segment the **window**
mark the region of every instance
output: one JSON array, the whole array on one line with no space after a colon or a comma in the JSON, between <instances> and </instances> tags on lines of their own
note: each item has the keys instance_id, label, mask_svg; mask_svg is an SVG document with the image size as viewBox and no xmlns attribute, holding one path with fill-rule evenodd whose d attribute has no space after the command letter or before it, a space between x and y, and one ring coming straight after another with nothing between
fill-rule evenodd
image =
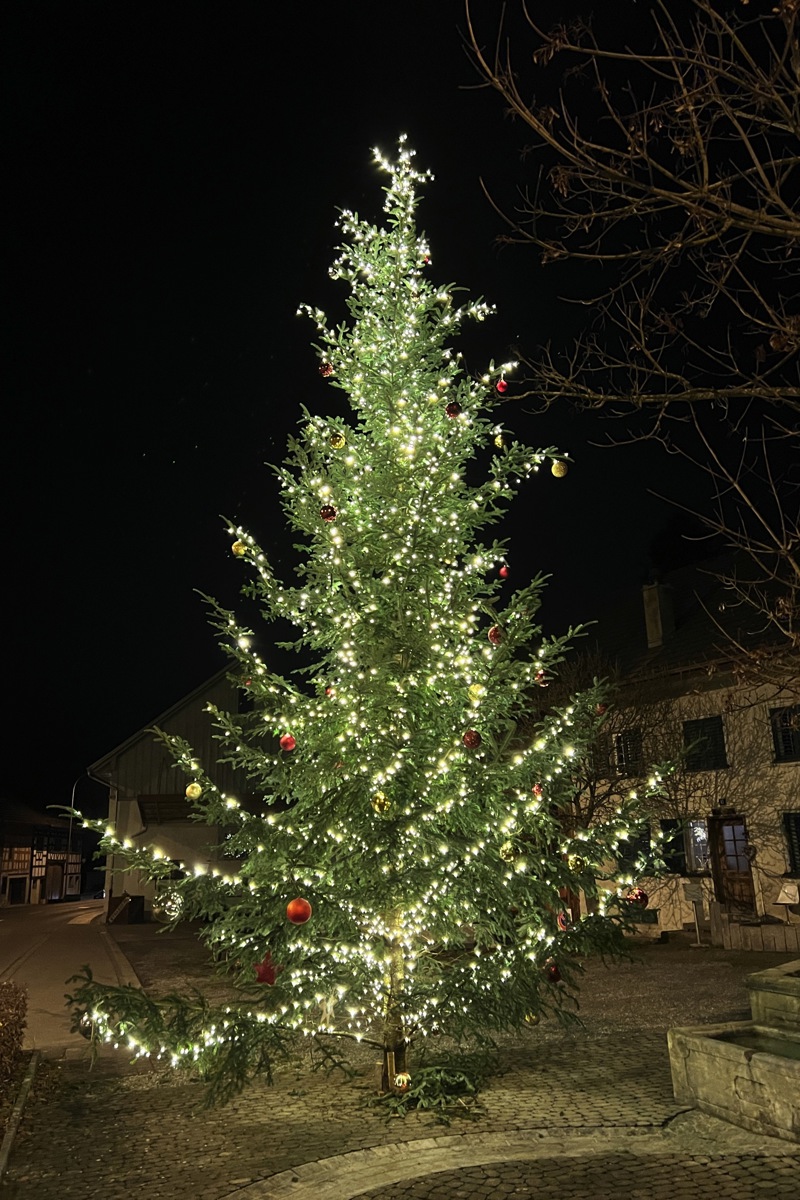
<instances>
[{"instance_id":1,"label":"window","mask_svg":"<svg viewBox=\"0 0 800 1200\"><path fill-rule=\"evenodd\" d=\"M592 775L598 779L608 778L612 773L610 761L611 753L611 743L609 735L604 734L597 737L589 751L589 765Z\"/></svg>"},{"instance_id":2,"label":"window","mask_svg":"<svg viewBox=\"0 0 800 1200\"><path fill-rule=\"evenodd\" d=\"M685 757L685 763L687 771L697 771L727 769L728 765L726 753L722 716L713 716L684 722L683 726Z\"/></svg>"},{"instance_id":3,"label":"window","mask_svg":"<svg viewBox=\"0 0 800 1200\"><path fill-rule=\"evenodd\" d=\"M685 832L687 847L687 864L690 872L710 872L710 852L707 820L703 819L691 819L688 823Z\"/></svg>"},{"instance_id":4,"label":"window","mask_svg":"<svg viewBox=\"0 0 800 1200\"><path fill-rule=\"evenodd\" d=\"M787 844L789 864L789 875L800 875L800 812L785 812L782 816L785 836Z\"/></svg>"},{"instance_id":5,"label":"window","mask_svg":"<svg viewBox=\"0 0 800 1200\"><path fill-rule=\"evenodd\" d=\"M661 820L661 828L664 836L662 856L669 872L676 874L708 873L710 869L710 852L707 820L700 818L692 818L686 821L672 820Z\"/></svg>"},{"instance_id":6,"label":"window","mask_svg":"<svg viewBox=\"0 0 800 1200\"><path fill-rule=\"evenodd\" d=\"M632 728L615 735L613 739L617 773L627 776L632 776L641 772L643 759L642 748L642 734L640 728Z\"/></svg>"},{"instance_id":7,"label":"window","mask_svg":"<svg viewBox=\"0 0 800 1200\"><path fill-rule=\"evenodd\" d=\"M750 850L745 826L739 817L721 821L722 851L725 866L728 872L747 875L750 871Z\"/></svg>"},{"instance_id":8,"label":"window","mask_svg":"<svg viewBox=\"0 0 800 1200\"><path fill-rule=\"evenodd\" d=\"M619 733L603 735L597 739L590 753L591 767L595 776L599 778L608 778L614 775L632 777L641 773L643 762L642 733L640 728L633 727Z\"/></svg>"},{"instance_id":9,"label":"window","mask_svg":"<svg viewBox=\"0 0 800 1200\"><path fill-rule=\"evenodd\" d=\"M639 870L643 861L647 861L651 854L651 836L648 828L630 838L620 840L616 853L619 867L634 872Z\"/></svg>"},{"instance_id":10,"label":"window","mask_svg":"<svg viewBox=\"0 0 800 1200\"><path fill-rule=\"evenodd\" d=\"M770 710L770 717L776 762L783 762L800 761L800 704Z\"/></svg>"}]
</instances>

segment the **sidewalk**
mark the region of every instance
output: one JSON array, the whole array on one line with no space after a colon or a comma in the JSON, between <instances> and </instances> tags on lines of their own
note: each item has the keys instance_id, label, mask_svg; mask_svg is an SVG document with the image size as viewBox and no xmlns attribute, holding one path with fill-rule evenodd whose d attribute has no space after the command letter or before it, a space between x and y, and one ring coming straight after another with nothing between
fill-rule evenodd
<instances>
[{"instance_id":1,"label":"sidewalk","mask_svg":"<svg viewBox=\"0 0 800 1200\"><path fill-rule=\"evenodd\" d=\"M355 1081L328 1080L300 1060L281 1069L272 1088L258 1082L224 1110L202 1110L202 1087L146 1064L128 1065L123 1055L103 1058L89 1075L84 1063L44 1064L25 1113L2 1196L48 1200L107 1199L196 1200L345 1200L358 1195L380 1200L486 1200L490 1197L534 1197L538 1200L705 1200L797 1198L800 1173L800 1146L752 1134L677 1106L672 1096L665 1032L667 1025L747 1017L745 975L788 960L788 956L689 950L686 941L642 948L640 964L591 965L585 979L582 1010L587 1029L567 1036L543 1024L503 1047L498 1072L483 1093L479 1119L441 1127L423 1114L389 1122L369 1106L370 1055L363 1054ZM171 941L146 927L124 927L118 938L137 973L149 987L167 967L188 979L208 970L188 938Z\"/></svg>"}]
</instances>

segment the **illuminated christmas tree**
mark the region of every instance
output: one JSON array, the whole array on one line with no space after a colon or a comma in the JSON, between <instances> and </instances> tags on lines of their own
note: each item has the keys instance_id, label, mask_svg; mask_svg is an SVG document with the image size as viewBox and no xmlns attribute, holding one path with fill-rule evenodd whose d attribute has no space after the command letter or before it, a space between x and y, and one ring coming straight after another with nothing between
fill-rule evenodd
<instances>
[{"instance_id":1,"label":"illuminated christmas tree","mask_svg":"<svg viewBox=\"0 0 800 1200\"><path fill-rule=\"evenodd\" d=\"M571 794L570 761L591 745L601 718L600 689L595 687L555 712L542 703L569 639L544 637L536 621L543 578L513 591L503 542L479 543L479 531L498 522L519 487L554 487L566 464L555 448L531 451L495 420L512 363L471 380L449 345L464 318L484 319L486 305L454 306L453 289L432 284L429 246L414 228L418 186L425 180L402 141L396 162L375 158L388 177L383 228L342 213L344 244L330 274L349 285L349 323L331 329L322 311L305 309L318 329L319 373L350 401L347 419L304 411L279 476L287 524L301 544L302 561L293 587L278 581L263 550L246 528L230 528L233 554L251 571L245 594L256 600L267 621L291 622L302 667L288 679L275 675L252 630L232 613L215 608L215 623L233 660L232 675L252 701L245 716L213 711L224 759L245 771L257 804L222 794L214 784L214 764L197 762L191 747L165 732L163 740L188 778L187 793L198 819L226 830L224 863L181 864L181 875L156 852L126 848L109 828L102 845L157 881L173 919L204 917L204 934L240 998L219 1008L192 997L156 1003L137 991L84 983L75 1000L98 1036L199 1069L223 1098L269 1063L292 1033L364 1041L380 1050L384 1091L408 1088L409 1048L433 1034L467 1041L538 1020L541 1014L570 1015L582 954L619 949L633 878L618 870L618 845L631 834L635 797L602 826L577 830L563 819Z\"/></svg>"}]
</instances>

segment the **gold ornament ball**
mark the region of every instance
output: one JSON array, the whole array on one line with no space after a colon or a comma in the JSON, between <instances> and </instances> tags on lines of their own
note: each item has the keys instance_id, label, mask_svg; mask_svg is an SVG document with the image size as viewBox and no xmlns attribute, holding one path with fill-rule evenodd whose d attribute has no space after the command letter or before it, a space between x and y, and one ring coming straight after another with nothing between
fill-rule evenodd
<instances>
[{"instance_id":1,"label":"gold ornament ball","mask_svg":"<svg viewBox=\"0 0 800 1200\"><path fill-rule=\"evenodd\" d=\"M501 434L497 434L494 438L494 445L497 449L501 449L505 448L506 442L504 436Z\"/></svg>"},{"instance_id":2,"label":"gold ornament ball","mask_svg":"<svg viewBox=\"0 0 800 1200\"><path fill-rule=\"evenodd\" d=\"M558 478L562 478L566 476L568 472L568 464L560 460L557 460L551 463L551 472L554 477Z\"/></svg>"},{"instance_id":3,"label":"gold ornament ball","mask_svg":"<svg viewBox=\"0 0 800 1200\"><path fill-rule=\"evenodd\" d=\"M485 686L478 684L471 684L468 689L468 695L473 702L479 701L485 693Z\"/></svg>"},{"instance_id":4,"label":"gold ornament ball","mask_svg":"<svg viewBox=\"0 0 800 1200\"><path fill-rule=\"evenodd\" d=\"M386 813L391 806L391 802L384 792L379 791L372 797L371 804L375 812L381 814Z\"/></svg>"},{"instance_id":5,"label":"gold ornament ball","mask_svg":"<svg viewBox=\"0 0 800 1200\"><path fill-rule=\"evenodd\" d=\"M200 784L196 782L193 782L186 786L185 792L186 798L191 801L197 801L202 795L202 788Z\"/></svg>"},{"instance_id":6,"label":"gold ornament ball","mask_svg":"<svg viewBox=\"0 0 800 1200\"><path fill-rule=\"evenodd\" d=\"M232 544L231 550L235 557L241 557L245 555L247 550L246 544L239 539Z\"/></svg>"},{"instance_id":7,"label":"gold ornament ball","mask_svg":"<svg viewBox=\"0 0 800 1200\"><path fill-rule=\"evenodd\" d=\"M533 1013L526 1014L524 1019L526 1024L531 1026L535 1026L539 1024L541 1020L540 1014L531 1012Z\"/></svg>"},{"instance_id":8,"label":"gold ornament ball","mask_svg":"<svg viewBox=\"0 0 800 1200\"><path fill-rule=\"evenodd\" d=\"M399 1092L405 1092L409 1089L411 1081L411 1077L409 1073L405 1072L396 1073L394 1080L394 1088Z\"/></svg>"},{"instance_id":9,"label":"gold ornament ball","mask_svg":"<svg viewBox=\"0 0 800 1200\"><path fill-rule=\"evenodd\" d=\"M513 844L508 841L500 845L499 854L502 860L508 863L512 862L515 858Z\"/></svg>"},{"instance_id":10,"label":"gold ornament ball","mask_svg":"<svg viewBox=\"0 0 800 1200\"><path fill-rule=\"evenodd\" d=\"M346 444L346 439L343 433L337 432L331 435L329 439L329 445L334 450L341 450Z\"/></svg>"}]
</instances>

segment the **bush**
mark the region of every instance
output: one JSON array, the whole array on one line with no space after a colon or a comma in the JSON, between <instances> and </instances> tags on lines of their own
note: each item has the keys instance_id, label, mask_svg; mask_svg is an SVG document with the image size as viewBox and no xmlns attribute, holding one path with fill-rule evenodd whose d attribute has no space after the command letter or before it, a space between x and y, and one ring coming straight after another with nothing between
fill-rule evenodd
<instances>
[{"instance_id":1,"label":"bush","mask_svg":"<svg viewBox=\"0 0 800 1200\"><path fill-rule=\"evenodd\" d=\"M17 1064L22 1048L23 1032L26 1025L27 993L11 981L0 981L0 1090L11 1077Z\"/></svg>"}]
</instances>

